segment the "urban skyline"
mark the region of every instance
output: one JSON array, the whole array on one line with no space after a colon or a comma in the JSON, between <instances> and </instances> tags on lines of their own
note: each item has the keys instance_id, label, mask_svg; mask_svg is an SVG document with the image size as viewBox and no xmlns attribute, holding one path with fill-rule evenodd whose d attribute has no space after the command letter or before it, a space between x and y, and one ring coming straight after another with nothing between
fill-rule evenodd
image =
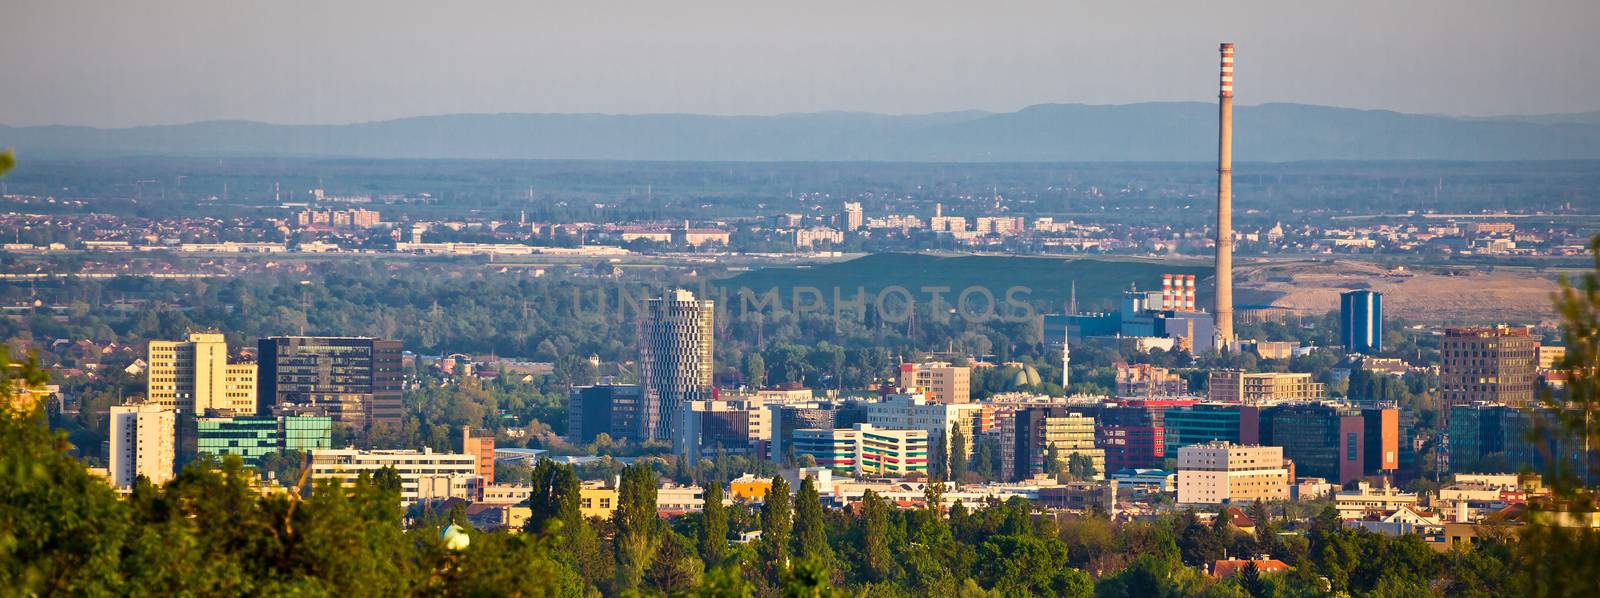
<instances>
[{"instance_id":1,"label":"urban skyline","mask_svg":"<svg viewBox=\"0 0 1600 598\"><path fill-rule=\"evenodd\" d=\"M160 9L32 5L0 24L0 38L40 51L0 53L0 68L17 77L17 122L91 118L126 126L182 115L264 114L290 122L363 121L338 127L226 122L128 129L1 127L0 228L0 586L24 595L948 596L981 597L1595 595L1600 549L1600 384L1600 194L1600 133L1594 113L1478 118L1427 114L1581 105L1600 93L1585 73L1600 53L1586 26L1600 10L1581 2L1308 6L1147 7L1028 2L1012 5L741 6L714 0L659 7L532 6L470 7L288 4L228 7L177 1ZM1010 113L615 116L645 104L738 113L746 107L984 105L1030 97L1192 100L1209 88L1217 102L1036 106ZM446 116L377 122L408 111L576 106L582 114ZM1270 103L1300 97L1341 104L1417 106L1422 115Z\"/></svg>"}]
</instances>

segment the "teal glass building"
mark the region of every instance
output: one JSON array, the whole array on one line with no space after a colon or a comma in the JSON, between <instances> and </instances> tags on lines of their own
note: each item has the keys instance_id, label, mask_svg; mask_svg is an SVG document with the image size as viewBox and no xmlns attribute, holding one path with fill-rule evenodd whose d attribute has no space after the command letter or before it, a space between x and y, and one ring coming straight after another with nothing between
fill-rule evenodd
<instances>
[{"instance_id":1,"label":"teal glass building","mask_svg":"<svg viewBox=\"0 0 1600 598\"><path fill-rule=\"evenodd\" d=\"M220 458L229 455L239 456L247 466L258 467L266 454L291 450L306 451L331 448L332 419L328 417L314 416L284 416L278 417L242 416L229 418L198 418L197 423L197 453Z\"/></svg>"}]
</instances>

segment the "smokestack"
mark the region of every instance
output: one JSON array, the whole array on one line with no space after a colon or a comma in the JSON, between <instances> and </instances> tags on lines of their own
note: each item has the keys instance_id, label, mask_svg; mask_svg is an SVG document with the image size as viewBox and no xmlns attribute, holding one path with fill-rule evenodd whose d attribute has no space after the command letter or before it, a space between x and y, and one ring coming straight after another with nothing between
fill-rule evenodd
<instances>
[{"instance_id":1,"label":"smokestack","mask_svg":"<svg viewBox=\"0 0 1600 598\"><path fill-rule=\"evenodd\" d=\"M1220 47L1221 60L1219 104L1218 200L1218 220L1216 244L1216 298L1215 313L1217 333L1223 347L1231 346L1234 339L1232 289L1232 252L1231 199L1232 119L1234 49L1233 43L1222 43Z\"/></svg>"}]
</instances>

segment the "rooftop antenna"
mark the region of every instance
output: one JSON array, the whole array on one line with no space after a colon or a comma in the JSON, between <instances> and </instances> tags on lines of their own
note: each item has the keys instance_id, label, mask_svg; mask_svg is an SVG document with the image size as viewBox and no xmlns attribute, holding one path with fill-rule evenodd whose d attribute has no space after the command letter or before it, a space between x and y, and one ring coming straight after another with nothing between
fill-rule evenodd
<instances>
[{"instance_id":1,"label":"rooftop antenna","mask_svg":"<svg viewBox=\"0 0 1600 598\"><path fill-rule=\"evenodd\" d=\"M1062 370L1062 385L1064 396L1067 396L1067 390L1070 386L1070 324L1063 326L1063 347Z\"/></svg>"}]
</instances>

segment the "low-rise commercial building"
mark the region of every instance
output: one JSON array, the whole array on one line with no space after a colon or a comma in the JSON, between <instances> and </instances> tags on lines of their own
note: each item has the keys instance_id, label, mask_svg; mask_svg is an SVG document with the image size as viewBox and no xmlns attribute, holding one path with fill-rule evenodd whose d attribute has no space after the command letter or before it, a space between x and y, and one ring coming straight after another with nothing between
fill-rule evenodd
<instances>
[{"instance_id":1,"label":"low-rise commercial building","mask_svg":"<svg viewBox=\"0 0 1600 598\"><path fill-rule=\"evenodd\" d=\"M379 450L333 449L312 451L311 476L313 480L335 480L345 485L353 485L362 473L372 474L391 466L400 477L402 505L409 506L417 502L457 498L472 500L476 498L477 472L476 460L473 455L435 452L428 448L420 450Z\"/></svg>"},{"instance_id":2,"label":"low-rise commercial building","mask_svg":"<svg viewBox=\"0 0 1600 598\"><path fill-rule=\"evenodd\" d=\"M1356 488L1351 490L1342 490L1334 493L1335 505L1342 519L1357 519L1370 514L1387 514L1403 507L1410 507L1418 505L1418 494L1401 492L1391 486L1385 485L1376 489L1366 481L1357 482Z\"/></svg>"},{"instance_id":3,"label":"low-rise commercial building","mask_svg":"<svg viewBox=\"0 0 1600 598\"><path fill-rule=\"evenodd\" d=\"M197 434L197 454L220 458L230 455L239 456L246 466L260 467L262 458L269 454L290 451L306 452L331 448L333 422L330 417L312 416L242 416L229 418L200 418L196 420Z\"/></svg>"}]
</instances>

